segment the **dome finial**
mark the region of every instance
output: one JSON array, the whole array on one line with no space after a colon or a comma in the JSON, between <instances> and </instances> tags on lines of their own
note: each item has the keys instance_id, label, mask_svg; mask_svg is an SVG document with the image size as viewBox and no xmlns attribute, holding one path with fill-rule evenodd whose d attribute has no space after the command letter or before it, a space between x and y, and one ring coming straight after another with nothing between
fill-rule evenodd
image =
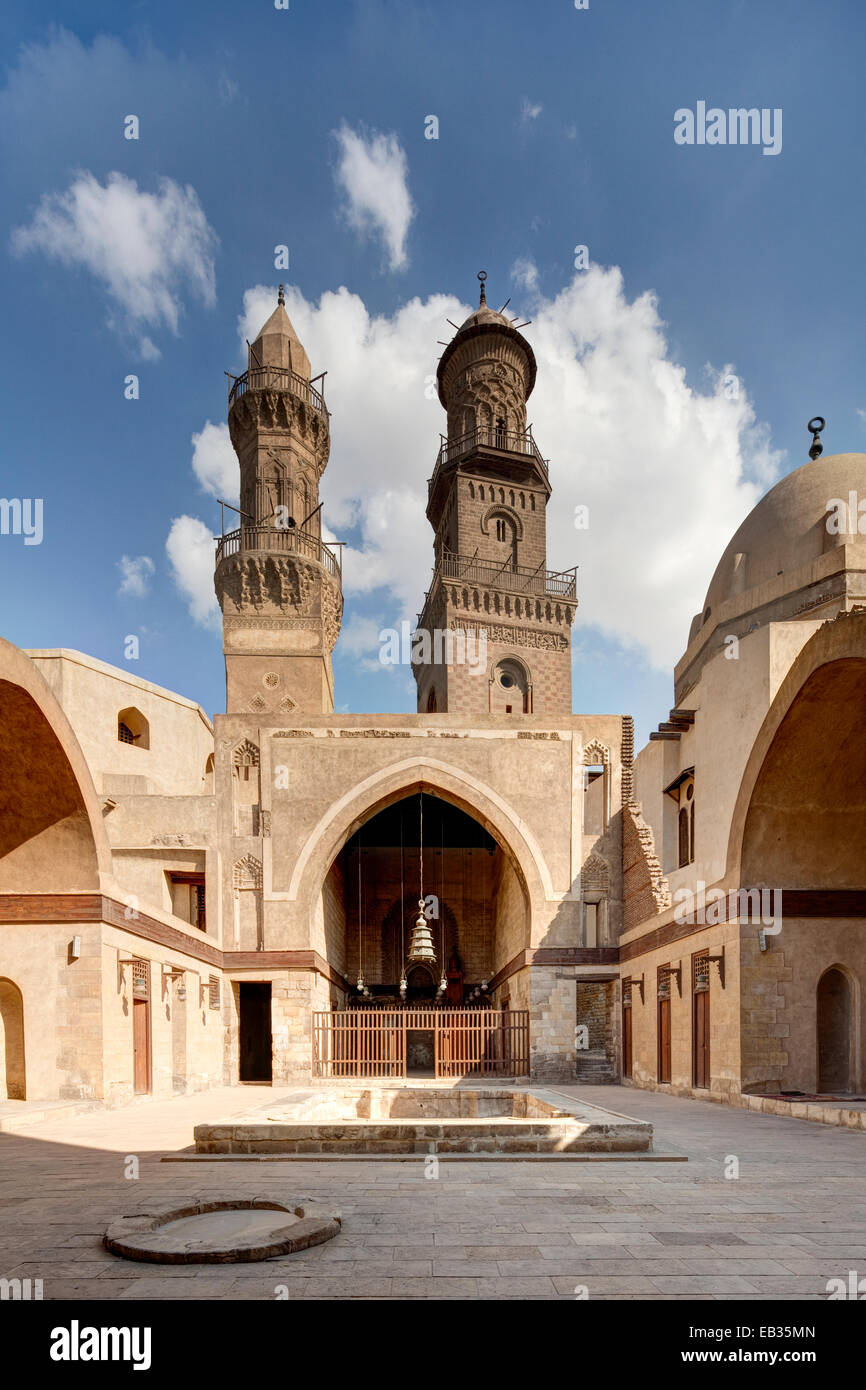
<instances>
[{"instance_id":1,"label":"dome finial","mask_svg":"<svg viewBox=\"0 0 866 1390\"><path fill-rule=\"evenodd\" d=\"M810 459L815 460L823 453L823 446L820 437L820 433L826 428L826 422L824 418L815 416L811 419L807 426L808 431L812 434L813 440L809 452Z\"/></svg>"},{"instance_id":2,"label":"dome finial","mask_svg":"<svg viewBox=\"0 0 866 1390\"><path fill-rule=\"evenodd\" d=\"M278 288L278 305L285 306L284 285L280 284Z\"/></svg>"},{"instance_id":3,"label":"dome finial","mask_svg":"<svg viewBox=\"0 0 866 1390\"><path fill-rule=\"evenodd\" d=\"M485 283L487 276L487 271L479 271L477 277L480 283L480 292L479 307L486 306L486 298Z\"/></svg>"}]
</instances>

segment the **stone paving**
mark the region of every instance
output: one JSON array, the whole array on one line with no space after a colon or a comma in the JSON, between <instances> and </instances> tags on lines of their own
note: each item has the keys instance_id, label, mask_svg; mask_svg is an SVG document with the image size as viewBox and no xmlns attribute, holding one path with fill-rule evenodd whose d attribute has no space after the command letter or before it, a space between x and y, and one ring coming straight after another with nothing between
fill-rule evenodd
<instances>
[{"instance_id":1,"label":"stone paving","mask_svg":"<svg viewBox=\"0 0 866 1390\"><path fill-rule=\"evenodd\" d=\"M160 1162L160 1154L189 1146L194 1123L250 1108L250 1088L237 1088L42 1121L21 1132L0 1135L0 1277L42 1279L44 1299L350 1299L573 1299L583 1286L591 1299L776 1300L826 1299L828 1279L866 1273L866 1133L614 1086L564 1087L560 1091L653 1123L656 1153L687 1154L688 1163L616 1160L441 1161L434 1177L429 1160L387 1161L374 1159ZM342 1211L343 1231L326 1245L259 1264L164 1268L126 1262L104 1251L100 1242L107 1223L148 1200L218 1194L307 1198ZM261 1088L261 1100L278 1102L283 1092ZM123 1176L139 1159L139 1179ZM726 1179L735 1158L740 1176Z\"/></svg>"}]
</instances>

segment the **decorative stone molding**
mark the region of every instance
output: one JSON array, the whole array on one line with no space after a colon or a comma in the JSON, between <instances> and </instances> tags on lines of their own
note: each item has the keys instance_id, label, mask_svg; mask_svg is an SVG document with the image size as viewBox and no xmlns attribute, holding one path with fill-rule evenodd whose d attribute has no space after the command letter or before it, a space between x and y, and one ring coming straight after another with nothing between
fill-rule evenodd
<instances>
[{"instance_id":1,"label":"decorative stone molding","mask_svg":"<svg viewBox=\"0 0 866 1390\"><path fill-rule=\"evenodd\" d=\"M609 748L598 740L593 740L584 747L583 754L583 765L588 766L603 764L606 768L610 763L610 752Z\"/></svg>"},{"instance_id":2,"label":"decorative stone molding","mask_svg":"<svg viewBox=\"0 0 866 1390\"><path fill-rule=\"evenodd\" d=\"M240 890L259 890L262 886L262 863L253 856L249 855L234 863L233 870L233 888Z\"/></svg>"},{"instance_id":3,"label":"decorative stone molding","mask_svg":"<svg viewBox=\"0 0 866 1390\"><path fill-rule=\"evenodd\" d=\"M633 716L627 715L622 717L621 780L621 803L623 808L632 803L633 799L634 727Z\"/></svg>"},{"instance_id":4,"label":"decorative stone molding","mask_svg":"<svg viewBox=\"0 0 866 1390\"><path fill-rule=\"evenodd\" d=\"M581 889L582 893L595 892L608 893L610 885L610 868L606 861L596 853L592 853L587 859L581 869L580 873Z\"/></svg>"},{"instance_id":5,"label":"decorative stone molding","mask_svg":"<svg viewBox=\"0 0 866 1390\"><path fill-rule=\"evenodd\" d=\"M233 762L234 766L259 766L260 758L259 750L257 746L246 738L243 742L235 747L233 755Z\"/></svg>"}]
</instances>

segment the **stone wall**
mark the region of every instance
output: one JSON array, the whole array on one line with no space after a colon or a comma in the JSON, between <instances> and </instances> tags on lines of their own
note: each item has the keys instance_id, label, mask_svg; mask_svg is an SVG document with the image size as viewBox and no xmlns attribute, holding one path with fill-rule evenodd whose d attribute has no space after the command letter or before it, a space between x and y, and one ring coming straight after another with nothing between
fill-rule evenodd
<instances>
[{"instance_id":1,"label":"stone wall","mask_svg":"<svg viewBox=\"0 0 866 1390\"><path fill-rule=\"evenodd\" d=\"M655 850L653 832L644 820L640 806L633 804L623 807L623 930L627 931L664 911L671 903L670 891Z\"/></svg>"}]
</instances>

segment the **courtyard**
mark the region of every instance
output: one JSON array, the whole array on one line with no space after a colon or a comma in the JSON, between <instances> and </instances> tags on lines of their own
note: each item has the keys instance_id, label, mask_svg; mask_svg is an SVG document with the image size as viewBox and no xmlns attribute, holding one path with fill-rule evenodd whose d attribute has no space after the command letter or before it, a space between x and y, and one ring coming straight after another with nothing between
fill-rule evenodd
<instances>
[{"instance_id":1,"label":"courtyard","mask_svg":"<svg viewBox=\"0 0 866 1390\"><path fill-rule=\"evenodd\" d=\"M51 1116L0 1136L0 1276L41 1281L44 1300L304 1299L593 1300L827 1300L827 1282L866 1268L864 1133L623 1086L555 1087L563 1099L597 1105L654 1125L653 1155L510 1159L412 1157L250 1160L225 1157L163 1161L190 1152L194 1126L279 1101L286 1088L232 1087L166 1100L144 1100L124 1108ZM307 1200L341 1213L342 1231L333 1241L290 1256L250 1264L160 1266L127 1262L104 1251L100 1241L109 1222L148 1205L196 1195Z\"/></svg>"}]
</instances>

